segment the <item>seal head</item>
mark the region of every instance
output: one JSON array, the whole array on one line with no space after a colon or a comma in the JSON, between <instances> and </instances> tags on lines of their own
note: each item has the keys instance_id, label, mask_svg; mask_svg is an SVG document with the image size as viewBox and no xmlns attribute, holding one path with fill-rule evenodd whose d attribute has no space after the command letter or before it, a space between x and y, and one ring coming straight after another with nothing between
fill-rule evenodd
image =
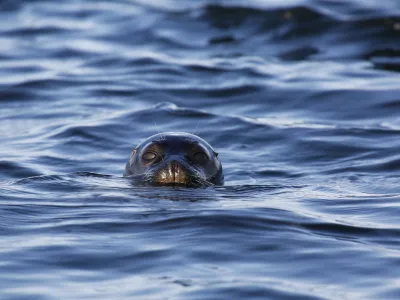
<instances>
[{"instance_id":1,"label":"seal head","mask_svg":"<svg viewBox=\"0 0 400 300\"><path fill-rule=\"evenodd\" d=\"M125 169L124 176L128 176L152 185L166 185L196 187L215 185L223 185L224 179L221 163L218 158L218 155L208 143L196 135L180 132L168 132L156 134L148 138L133 150Z\"/></svg>"}]
</instances>

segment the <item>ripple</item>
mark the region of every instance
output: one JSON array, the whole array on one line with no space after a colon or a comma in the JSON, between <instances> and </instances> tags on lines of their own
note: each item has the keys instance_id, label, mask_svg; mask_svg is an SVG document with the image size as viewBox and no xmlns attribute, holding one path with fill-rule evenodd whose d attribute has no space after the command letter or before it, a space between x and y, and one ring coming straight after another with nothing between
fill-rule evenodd
<instances>
[{"instance_id":1,"label":"ripple","mask_svg":"<svg viewBox=\"0 0 400 300\"><path fill-rule=\"evenodd\" d=\"M12 178L20 178L36 176L40 175L40 173L35 170L32 169L24 166L18 163L9 161L0 161L0 169L7 173L7 177Z\"/></svg>"}]
</instances>

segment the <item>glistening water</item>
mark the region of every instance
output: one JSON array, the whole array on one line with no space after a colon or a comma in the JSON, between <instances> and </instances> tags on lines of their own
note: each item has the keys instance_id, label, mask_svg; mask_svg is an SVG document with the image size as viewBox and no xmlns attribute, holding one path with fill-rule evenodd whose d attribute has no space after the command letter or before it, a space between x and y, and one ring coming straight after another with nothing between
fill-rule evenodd
<instances>
[{"instance_id":1,"label":"glistening water","mask_svg":"<svg viewBox=\"0 0 400 300\"><path fill-rule=\"evenodd\" d=\"M400 299L400 2L396 0L321 0L181 1L9 0L0 3L0 299L389 299ZM225 186L196 189L136 186L121 176L131 151L139 142L159 131L195 132L218 150L225 172Z\"/></svg>"}]
</instances>

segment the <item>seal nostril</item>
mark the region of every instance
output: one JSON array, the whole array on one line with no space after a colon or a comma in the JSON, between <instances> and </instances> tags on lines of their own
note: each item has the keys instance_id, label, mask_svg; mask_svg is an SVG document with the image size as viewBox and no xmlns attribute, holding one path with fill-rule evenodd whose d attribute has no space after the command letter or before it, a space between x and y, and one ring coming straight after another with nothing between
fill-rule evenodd
<instances>
[{"instance_id":1,"label":"seal nostril","mask_svg":"<svg viewBox=\"0 0 400 300\"><path fill-rule=\"evenodd\" d=\"M174 162L171 162L170 166L172 178L173 183L174 182L176 182L176 167Z\"/></svg>"},{"instance_id":2,"label":"seal nostril","mask_svg":"<svg viewBox=\"0 0 400 300\"><path fill-rule=\"evenodd\" d=\"M171 164L171 171L174 176L175 176L175 175L177 171L177 165L175 161L172 161Z\"/></svg>"},{"instance_id":3,"label":"seal nostril","mask_svg":"<svg viewBox=\"0 0 400 300\"><path fill-rule=\"evenodd\" d=\"M187 173L185 169L179 162L174 160L175 161L170 162L169 169L170 169L171 177L172 182L177 183L186 183L187 179Z\"/></svg>"}]
</instances>

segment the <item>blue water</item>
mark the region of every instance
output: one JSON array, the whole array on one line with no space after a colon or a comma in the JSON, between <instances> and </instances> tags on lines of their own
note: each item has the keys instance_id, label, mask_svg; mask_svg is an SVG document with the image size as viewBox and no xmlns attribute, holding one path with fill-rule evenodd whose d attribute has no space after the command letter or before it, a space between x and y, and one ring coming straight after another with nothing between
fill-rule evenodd
<instances>
[{"instance_id":1,"label":"blue water","mask_svg":"<svg viewBox=\"0 0 400 300\"><path fill-rule=\"evenodd\" d=\"M192 1L188 0L134 1L103 1L87 0L41 1L13 0L0 3L0 299L389 299L400 298L400 1L390 0ZM218 150L225 172L225 186L194 189L135 186L122 175L131 150L145 138L160 131L194 131Z\"/></svg>"}]
</instances>

